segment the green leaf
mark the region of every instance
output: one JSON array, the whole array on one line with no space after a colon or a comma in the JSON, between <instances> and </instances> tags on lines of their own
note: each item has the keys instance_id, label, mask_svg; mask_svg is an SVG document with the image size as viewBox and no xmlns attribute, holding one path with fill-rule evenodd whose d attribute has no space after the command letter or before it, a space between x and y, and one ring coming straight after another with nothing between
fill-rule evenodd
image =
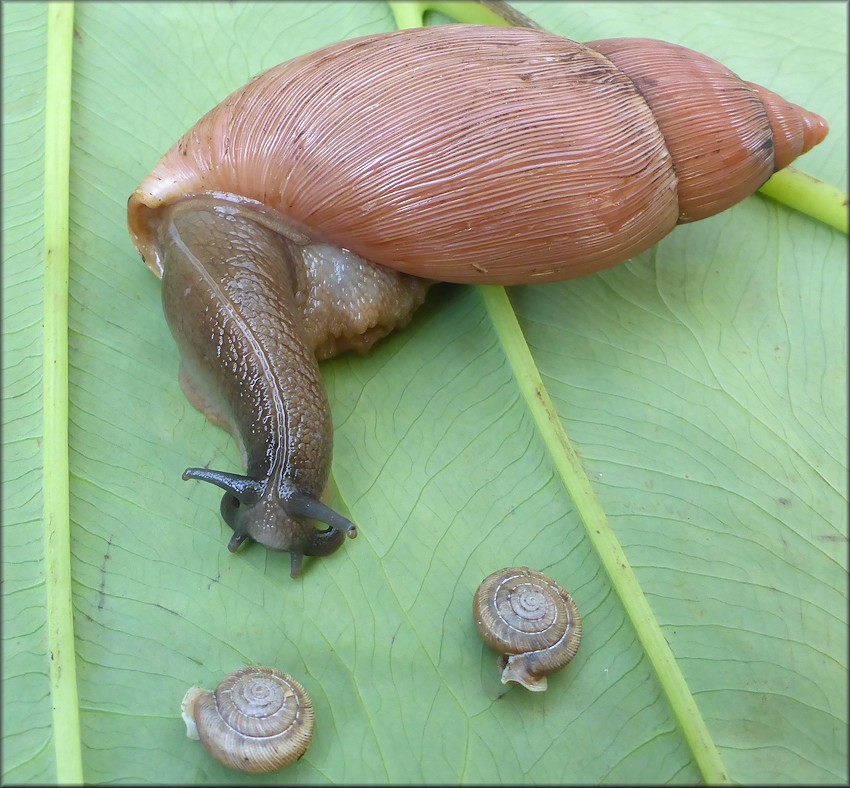
<instances>
[{"instance_id":1,"label":"green leaf","mask_svg":"<svg viewBox=\"0 0 850 788\"><path fill-rule=\"evenodd\" d=\"M394 28L388 5L364 2L267 4L81 4L75 10L71 147L69 368L71 565L83 773L88 782L696 782L700 773L629 612L614 592L523 397L481 290L440 285L410 326L362 357L343 357L324 366L336 427L334 473L338 495L358 524L359 538L290 581L287 557L253 547L231 556L214 491L179 480L184 467L208 464L239 471L236 446L187 404L176 381L177 353L161 314L158 282L139 261L126 233L126 198L158 158L200 115L265 67L336 40ZM618 268L576 281L508 291L538 371L732 780L743 782L847 781L846 236L769 200L756 196L719 217L677 229L655 249ZM3 779L8 782L54 782L66 766L51 734L52 713L42 486L44 251L43 193L47 6L19 2L3 5L4 123ZM517 7L549 30L580 40L627 35L663 38L705 51L740 74L828 117L831 134L799 167L846 190L846 6L834 4L519 3ZM188 686L207 686L246 662L271 664L292 673L312 693L317 733L305 757L281 775L243 778L222 768L184 734L178 706ZM490 571L514 564L534 566L558 578L571 592L584 616L584 642L574 662L537 695L499 684L494 655L479 640L469 615L474 588Z\"/></svg>"}]
</instances>

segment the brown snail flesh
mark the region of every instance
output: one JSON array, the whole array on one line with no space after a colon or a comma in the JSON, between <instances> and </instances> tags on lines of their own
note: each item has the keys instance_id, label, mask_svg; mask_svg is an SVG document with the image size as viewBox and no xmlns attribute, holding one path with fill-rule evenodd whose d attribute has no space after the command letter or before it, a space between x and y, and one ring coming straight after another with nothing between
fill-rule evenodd
<instances>
[{"instance_id":1,"label":"brown snail flesh","mask_svg":"<svg viewBox=\"0 0 850 788\"><path fill-rule=\"evenodd\" d=\"M275 771L296 761L306 752L313 734L314 716L312 703L303 686L287 674L272 668L249 666L233 672L223 679L214 692L191 687L181 705L182 716L187 726L187 736L201 741L206 750L217 760L235 770L254 773Z\"/></svg>"},{"instance_id":2,"label":"brown snail flesh","mask_svg":"<svg viewBox=\"0 0 850 788\"><path fill-rule=\"evenodd\" d=\"M291 554L293 576L299 574L303 555L326 555L355 533L354 525L319 502L331 465L332 420L316 362L348 349L365 352L376 340L409 321L433 280L502 284L547 282L583 275L617 264L652 246L679 224L716 214L754 192L770 175L822 140L828 129L822 118L738 77L713 59L674 44L644 39L618 39L580 44L538 29L446 25L350 39L288 61L256 77L199 120L160 161L129 198L130 235L149 267L163 280L163 309L181 353L181 382L190 402L240 441L246 475L194 468L183 475L223 487L222 515L234 532L230 550L248 538ZM310 520L328 524L322 532Z\"/></svg>"},{"instance_id":3,"label":"brown snail flesh","mask_svg":"<svg viewBox=\"0 0 850 788\"><path fill-rule=\"evenodd\" d=\"M486 644L502 655L500 662L502 683L518 683L532 691L545 691L548 685L547 676L564 668L574 657L580 644L582 632L581 617L571 596L558 583L541 572L524 567L500 569L490 575L478 586L473 601L473 617L480 633Z\"/></svg>"}]
</instances>

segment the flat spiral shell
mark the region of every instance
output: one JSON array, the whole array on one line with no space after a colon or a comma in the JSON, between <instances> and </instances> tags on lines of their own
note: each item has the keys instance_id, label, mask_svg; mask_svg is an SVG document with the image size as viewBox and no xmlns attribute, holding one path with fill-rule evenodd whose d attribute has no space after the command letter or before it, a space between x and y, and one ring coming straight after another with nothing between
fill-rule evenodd
<instances>
[{"instance_id":1,"label":"flat spiral shell","mask_svg":"<svg viewBox=\"0 0 850 788\"><path fill-rule=\"evenodd\" d=\"M206 750L224 765L237 770L255 773L275 771L299 759L309 746L314 726L314 714L311 701L302 685L287 674L273 668L250 666L236 671L225 677L214 692L191 688L183 699L182 710L187 726L187 736L200 739Z\"/></svg>"},{"instance_id":2,"label":"flat spiral shell","mask_svg":"<svg viewBox=\"0 0 850 788\"><path fill-rule=\"evenodd\" d=\"M571 596L556 582L542 573L525 567L500 569L487 577L477 589L473 602L473 616L482 637L489 646L503 655L500 662L502 683L517 682L533 692L547 689L547 675L565 667L576 654L581 638L581 618Z\"/></svg>"}]
</instances>

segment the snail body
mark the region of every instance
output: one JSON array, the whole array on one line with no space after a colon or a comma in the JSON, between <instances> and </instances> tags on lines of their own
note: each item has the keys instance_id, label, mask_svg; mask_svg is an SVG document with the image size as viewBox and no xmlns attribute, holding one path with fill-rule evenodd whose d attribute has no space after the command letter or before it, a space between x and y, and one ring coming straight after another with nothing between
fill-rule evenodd
<instances>
[{"instance_id":1,"label":"snail body","mask_svg":"<svg viewBox=\"0 0 850 788\"><path fill-rule=\"evenodd\" d=\"M214 692L192 688L186 693L181 708L189 738L199 739L210 754L226 766L241 771L255 773L275 771L299 759L308 747L314 730L314 714L311 700L302 686L289 675L273 668L251 666L235 671L223 679Z\"/></svg>"},{"instance_id":2,"label":"snail body","mask_svg":"<svg viewBox=\"0 0 850 788\"><path fill-rule=\"evenodd\" d=\"M532 691L546 691L548 684L547 676L564 668L574 657L580 644L582 631L581 617L572 598L556 581L542 573L525 567L500 569L487 577L477 588L473 601L473 618L483 639L493 649L502 655L500 665L502 683L517 683Z\"/></svg>"},{"instance_id":3,"label":"snail body","mask_svg":"<svg viewBox=\"0 0 850 788\"><path fill-rule=\"evenodd\" d=\"M130 235L149 267L163 279L163 304L172 332L181 348L183 385L191 402L240 440L246 476L193 468L184 475L223 487L222 513L234 532L231 548L248 538L291 553L294 577L305 554L324 555L337 548L354 526L318 502L331 465L331 419L315 362L352 348L363 353L379 338L408 321L433 281L512 284L551 281L579 276L622 262L653 245L677 225L718 213L756 190L769 176L825 137L825 121L758 86L744 82L714 60L677 45L643 39L617 39L580 44L537 29L450 25L355 38L288 61L260 75L201 118L163 158L129 198ZM309 519L319 519L330 527L318 532Z\"/></svg>"}]
</instances>

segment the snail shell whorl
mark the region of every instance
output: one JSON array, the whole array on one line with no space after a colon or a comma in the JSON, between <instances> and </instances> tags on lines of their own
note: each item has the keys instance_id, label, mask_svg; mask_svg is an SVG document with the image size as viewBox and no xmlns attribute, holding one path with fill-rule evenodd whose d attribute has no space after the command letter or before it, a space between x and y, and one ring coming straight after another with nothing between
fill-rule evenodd
<instances>
[{"instance_id":1,"label":"snail shell whorl","mask_svg":"<svg viewBox=\"0 0 850 788\"><path fill-rule=\"evenodd\" d=\"M676 174L679 209L678 224L709 217L726 209L753 193L774 173L823 140L827 130L825 122L816 115L786 101L768 89L741 80L736 74L714 59L685 47L663 41L641 38L619 38L588 42L586 46L602 54L627 75L651 109L656 124L670 153Z\"/></svg>"},{"instance_id":2,"label":"snail shell whorl","mask_svg":"<svg viewBox=\"0 0 850 788\"><path fill-rule=\"evenodd\" d=\"M619 263L652 246L680 223L710 216L751 194L775 171L825 138L826 121L741 78L712 59L681 46L643 39L617 39L580 44L538 29L448 25L378 34L345 41L289 61L264 72L208 113L171 149L130 198L128 218L133 239L149 266L161 275L161 258L153 240L163 207L190 194L218 193L262 203L308 237L346 249L371 262L433 280L509 284L552 281L585 274Z\"/></svg>"},{"instance_id":3,"label":"snail shell whorl","mask_svg":"<svg viewBox=\"0 0 850 788\"><path fill-rule=\"evenodd\" d=\"M187 722L187 735L200 740L209 753L226 766L237 770L256 773L275 771L295 761L303 755L310 743L314 726L314 714L311 701L302 685L285 673L272 668L249 666L228 675L213 692L192 688L183 701L183 715ZM198 735L193 736L193 721Z\"/></svg>"},{"instance_id":4,"label":"snail shell whorl","mask_svg":"<svg viewBox=\"0 0 850 788\"><path fill-rule=\"evenodd\" d=\"M473 616L483 639L492 648L502 654L502 683L518 682L533 692L547 689L547 675L565 667L576 654L581 638L581 618L571 596L556 582L542 573L525 567L502 569L488 576L477 589L473 603Z\"/></svg>"}]
</instances>

